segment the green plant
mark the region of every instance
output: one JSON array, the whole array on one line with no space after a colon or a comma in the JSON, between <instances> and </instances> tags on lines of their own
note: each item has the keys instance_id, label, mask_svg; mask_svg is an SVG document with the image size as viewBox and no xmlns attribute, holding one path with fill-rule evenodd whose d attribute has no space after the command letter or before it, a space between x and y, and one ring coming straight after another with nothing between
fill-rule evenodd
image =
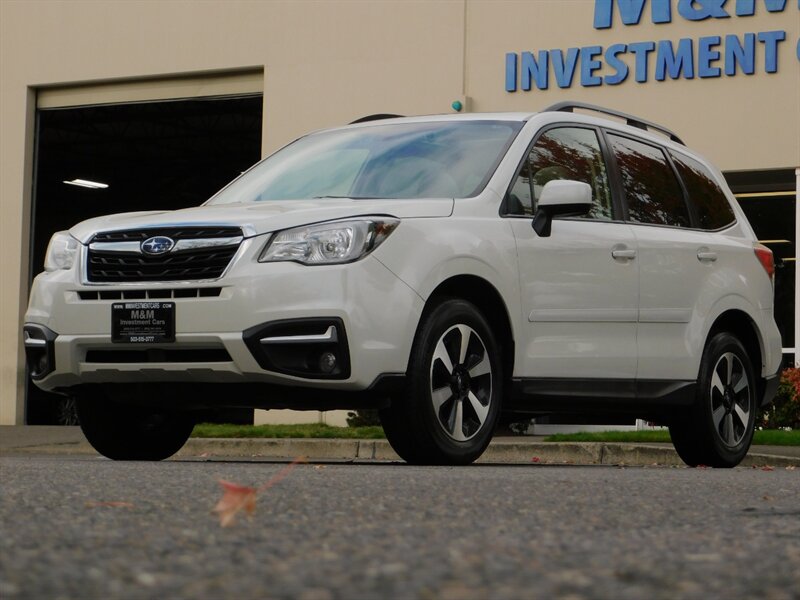
<instances>
[{"instance_id":1,"label":"green plant","mask_svg":"<svg viewBox=\"0 0 800 600\"><path fill-rule=\"evenodd\" d=\"M349 412L346 421L349 427L382 426L378 415L378 410L374 409L362 409Z\"/></svg>"},{"instance_id":2,"label":"green plant","mask_svg":"<svg viewBox=\"0 0 800 600\"><path fill-rule=\"evenodd\" d=\"M800 368L789 368L782 371L779 387L773 402L762 409L757 422L758 426L767 429L787 428L796 429L800 428Z\"/></svg>"}]
</instances>

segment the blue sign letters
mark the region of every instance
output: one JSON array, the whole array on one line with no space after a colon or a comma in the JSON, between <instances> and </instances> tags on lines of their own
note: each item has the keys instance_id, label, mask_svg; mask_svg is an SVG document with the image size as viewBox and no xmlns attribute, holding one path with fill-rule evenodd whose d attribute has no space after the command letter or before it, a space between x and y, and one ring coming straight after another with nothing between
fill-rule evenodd
<instances>
[{"instance_id":1,"label":"blue sign letters","mask_svg":"<svg viewBox=\"0 0 800 600\"><path fill-rule=\"evenodd\" d=\"M647 83L651 67L655 80L731 77L738 74L753 75L759 68L768 74L778 73L780 44L786 41L786 30L774 30L742 34L713 35L696 38L682 38L678 40L642 41L612 44L605 48L601 46L578 46L570 48L506 53L505 66L505 89L509 92L536 89L547 90L552 77L559 89L572 87L577 72L581 87L618 85L626 81L632 70L637 83ZM787 0L673 0L610 0L595 0L593 26L597 29L612 29L617 15L623 26L636 26L647 16L654 24L670 24L674 16L690 21L754 16L760 9L770 13L780 13L786 9ZM795 53L800 61L800 39Z\"/></svg>"}]
</instances>

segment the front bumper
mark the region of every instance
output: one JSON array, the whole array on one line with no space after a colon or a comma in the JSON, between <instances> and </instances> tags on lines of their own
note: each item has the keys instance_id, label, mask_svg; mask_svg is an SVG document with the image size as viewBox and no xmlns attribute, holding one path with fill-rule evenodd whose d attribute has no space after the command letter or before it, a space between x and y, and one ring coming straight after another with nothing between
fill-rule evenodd
<instances>
[{"instance_id":1,"label":"front bumper","mask_svg":"<svg viewBox=\"0 0 800 600\"><path fill-rule=\"evenodd\" d=\"M223 278L212 282L88 285L81 282L76 270L42 273L35 279L24 323L53 332L46 344L49 366L34 377L35 384L46 390L60 390L86 384L162 383L252 383L348 391L368 390L382 375L405 373L415 330L424 306L423 299L372 256L352 264L310 267L292 263L259 264L255 258L262 244L258 239L246 240L234 264ZM277 321L330 319L340 324L346 339L346 368L327 377L276 367L252 349L252 334ZM162 344L120 344L111 342L111 304L130 292L168 298L175 303L175 342ZM96 358L125 350L136 352L146 360L121 361Z\"/></svg>"}]
</instances>

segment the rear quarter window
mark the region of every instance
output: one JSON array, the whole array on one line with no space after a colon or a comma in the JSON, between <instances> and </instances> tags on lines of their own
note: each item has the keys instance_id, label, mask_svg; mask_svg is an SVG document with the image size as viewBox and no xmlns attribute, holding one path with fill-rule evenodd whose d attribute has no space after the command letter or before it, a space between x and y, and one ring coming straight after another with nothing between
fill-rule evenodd
<instances>
[{"instance_id":1,"label":"rear quarter window","mask_svg":"<svg viewBox=\"0 0 800 600\"><path fill-rule=\"evenodd\" d=\"M716 230L731 224L736 220L727 198L722 190L706 167L699 162L689 157L671 151L671 155L688 193L690 203L694 206L700 228L710 230Z\"/></svg>"}]
</instances>

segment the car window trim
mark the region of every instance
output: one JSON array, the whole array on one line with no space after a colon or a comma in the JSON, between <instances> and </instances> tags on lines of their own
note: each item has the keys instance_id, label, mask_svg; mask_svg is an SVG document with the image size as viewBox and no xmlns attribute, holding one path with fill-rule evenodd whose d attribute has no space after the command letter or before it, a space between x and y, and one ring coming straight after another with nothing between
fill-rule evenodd
<instances>
[{"instance_id":1,"label":"car window trim","mask_svg":"<svg viewBox=\"0 0 800 600\"><path fill-rule=\"evenodd\" d=\"M618 163L610 141L608 141L608 150L614 161L615 176L620 187L620 192L625 208L625 221L631 225L643 225L665 227L686 230L695 230L704 231L697 226L698 222L695 214L688 202L688 195L682 180L679 176L666 147L653 141L640 138L634 135L611 128L602 127L604 134L625 138L629 140L653 147L661 151L666 160L667 165L675 178L681 191L684 207L686 208L689 219L689 226L677 225L673 225L662 223L645 223L635 222L630 220L627 196L625 192Z\"/></svg>"},{"instance_id":2,"label":"car window trim","mask_svg":"<svg viewBox=\"0 0 800 600\"><path fill-rule=\"evenodd\" d=\"M736 212L730 205L730 201L723 188L717 180L715 175L712 170L705 165L702 160L685 153L679 152L675 153L694 161L701 165L711 177L711 181L718 187L728 205L728 207L733 216L733 220L727 224L715 229L709 229L700 226L699 213L696 213L697 218L696 225L693 229L701 231L706 231L715 232L724 230L737 223ZM677 169L677 165L673 165L679 177L679 179L684 186L686 197L688 202L696 212L696 207L690 198L688 188L680 175L680 171ZM675 151L671 149L667 149L667 153L671 161L675 163L675 158L671 156Z\"/></svg>"},{"instance_id":3,"label":"car window trim","mask_svg":"<svg viewBox=\"0 0 800 600\"><path fill-rule=\"evenodd\" d=\"M662 224L633 222L628 219L628 211L627 200L624 196L624 190L622 189L621 176L615 156L610 148L610 142L606 141L607 147L609 154L608 160L612 170L610 177L617 188L617 192L622 203L622 207L624 216L624 222L632 226L663 227L690 231L716 233L725 231L737 225L738 221L735 210L731 209L734 215L734 220L720 228L712 229L701 228L698 221L691 227L678 226ZM639 139L627 132L623 132L610 127L602 127L601 129L604 139L606 135L619 135L622 137L628 137L636 141ZM676 150L663 146L669 156L670 152L675 152L704 164L702 161L686 152ZM723 193L730 206L730 201L723 188ZM715 175L714 182L722 188ZM652 142L648 142L652 145L657 145ZM713 171L709 169L712 175L714 175ZM679 181L683 183L682 177ZM690 212L690 219L692 215Z\"/></svg>"},{"instance_id":4,"label":"car window trim","mask_svg":"<svg viewBox=\"0 0 800 600\"><path fill-rule=\"evenodd\" d=\"M690 228L695 229L695 228L700 229L700 222L698 213L694 204L690 199L688 189L685 184L669 151L666 147L662 147L662 150L682 191L684 199L684 204L688 211L690 223Z\"/></svg>"},{"instance_id":5,"label":"car window trim","mask_svg":"<svg viewBox=\"0 0 800 600\"><path fill-rule=\"evenodd\" d=\"M586 129L594 131L597 137L606 170L607 178L609 182L609 190L612 195L612 207L615 214L613 219L598 219L582 217L556 217L557 220L573 220L582 222L603 223L623 223L625 219L618 219L618 213L621 207L617 200L614 188L611 182L611 173L608 161L608 154L604 146L600 127L586 123L567 121L550 123L537 130L517 166L512 177L508 183L499 208L499 217L504 218L520 218L532 220L535 214L527 215L508 214L508 203L511 190L525 163L528 159L533 148L538 141L544 134L553 129L566 127L574 129Z\"/></svg>"}]
</instances>

